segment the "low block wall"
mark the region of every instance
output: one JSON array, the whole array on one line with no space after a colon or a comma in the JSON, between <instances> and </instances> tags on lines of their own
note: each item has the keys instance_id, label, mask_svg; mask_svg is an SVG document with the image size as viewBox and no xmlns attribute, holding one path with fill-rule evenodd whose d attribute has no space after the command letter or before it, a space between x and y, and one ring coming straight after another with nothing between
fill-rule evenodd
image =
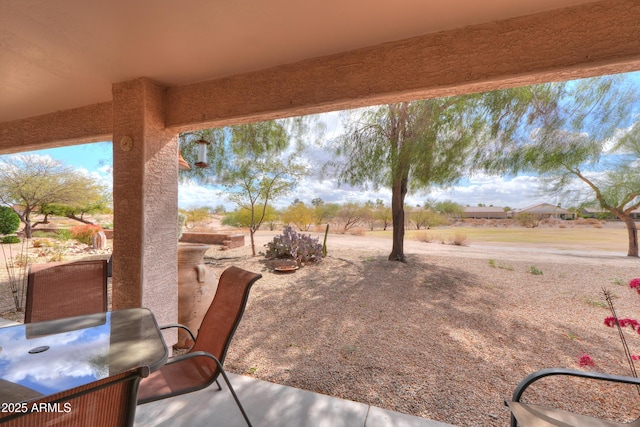
<instances>
[{"instance_id":1,"label":"low block wall","mask_svg":"<svg viewBox=\"0 0 640 427\"><path fill-rule=\"evenodd\" d=\"M200 243L207 244L222 245L224 249L231 249L244 246L245 242L245 236L241 234L205 233L197 232L184 232L179 242L194 243Z\"/></svg>"}]
</instances>

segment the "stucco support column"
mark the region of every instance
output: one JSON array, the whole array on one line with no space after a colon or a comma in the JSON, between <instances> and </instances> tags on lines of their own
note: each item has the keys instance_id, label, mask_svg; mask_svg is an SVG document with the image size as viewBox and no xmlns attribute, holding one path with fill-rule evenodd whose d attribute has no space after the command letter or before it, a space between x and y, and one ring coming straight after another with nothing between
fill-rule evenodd
<instances>
[{"instance_id":1,"label":"stucco support column","mask_svg":"<svg viewBox=\"0 0 640 427\"><path fill-rule=\"evenodd\" d=\"M165 88L146 78L142 78L113 85L113 189L114 211L113 272L113 308L145 307L152 310L160 324L177 322L178 299L177 280L177 200L178 178L177 151L178 142L177 135L165 128Z\"/></svg>"}]
</instances>

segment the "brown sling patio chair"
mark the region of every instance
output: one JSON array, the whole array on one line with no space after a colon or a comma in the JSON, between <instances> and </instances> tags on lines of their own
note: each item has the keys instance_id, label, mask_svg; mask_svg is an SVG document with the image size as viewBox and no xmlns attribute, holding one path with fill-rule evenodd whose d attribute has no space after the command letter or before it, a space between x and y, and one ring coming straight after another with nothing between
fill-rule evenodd
<instances>
[{"instance_id":1,"label":"brown sling patio chair","mask_svg":"<svg viewBox=\"0 0 640 427\"><path fill-rule=\"evenodd\" d=\"M511 427L545 427L549 426L572 427L640 427L640 418L629 423L612 421L575 413L569 411L521 402L520 400L525 390L533 383L542 378L557 375L562 375L608 382L635 385L640 385L640 378L591 372L560 368L548 368L530 374L519 383L514 391L511 401L504 401L511 411Z\"/></svg>"},{"instance_id":2,"label":"brown sling patio chair","mask_svg":"<svg viewBox=\"0 0 640 427\"><path fill-rule=\"evenodd\" d=\"M222 366L232 338L244 312L251 286L263 276L235 267L229 267L220 276L216 293L213 300L202 321L197 337L187 328L181 325L168 325L160 328L182 327L191 334L195 343L188 353L172 358L162 367L141 382L137 403L142 404L161 399L191 392L205 388L217 381L219 374L223 377L231 393L247 424L251 424Z\"/></svg>"},{"instance_id":3,"label":"brown sling patio chair","mask_svg":"<svg viewBox=\"0 0 640 427\"><path fill-rule=\"evenodd\" d=\"M133 426L135 414L138 386L141 378L147 376L149 371L147 367L140 367L128 371L58 393L32 400L23 402L17 406L20 410L8 412L0 411L0 425L16 427L51 426L79 427L94 426L116 427ZM41 411L32 411L33 408L41 408Z\"/></svg>"},{"instance_id":4,"label":"brown sling patio chair","mask_svg":"<svg viewBox=\"0 0 640 427\"><path fill-rule=\"evenodd\" d=\"M107 311L107 260L88 260L65 263L34 264L29 267L26 298L25 317L25 323L37 322L67 317L98 313Z\"/></svg>"}]
</instances>

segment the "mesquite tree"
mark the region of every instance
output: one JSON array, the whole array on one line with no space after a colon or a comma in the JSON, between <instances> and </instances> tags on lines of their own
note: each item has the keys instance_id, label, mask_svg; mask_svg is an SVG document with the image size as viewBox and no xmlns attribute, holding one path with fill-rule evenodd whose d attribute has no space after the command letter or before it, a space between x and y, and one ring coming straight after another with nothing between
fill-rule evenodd
<instances>
[{"instance_id":1,"label":"mesquite tree","mask_svg":"<svg viewBox=\"0 0 640 427\"><path fill-rule=\"evenodd\" d=\"M546 192L562 197L569 204L595 206L612 213L624 223L628 232L628 257L638 257L638 233L633 213L640 205L640 123L635 121L640 110L640 93L635 82L631 81L627 74L586 79L571 82L543 84L537 87L536 91L546 94L547 101L536 117L527 127L527 131L516 144L503 145L500 149L501 156L495 156L489 163L505 172L534 171L544 178Z\"/></svg>"},{"instance_id":2,"label":"mesquite tree","mask_svg":"<svg viewBox=\"0 0 640 427\"><path fill-rule=\"evenodd\" d=\"M325 169L335 172L340 183L391 187L392 193L391 203L393 231L393 242L389 260L406 261L404 252L405 198L410 189L427 189L433 186L446 186L452 184L473 170L483 158L481 152L484 144L496 138L509 139L522 115L531 112L525 108L532 95L527 87L479 94L404 102L349 112L344 133L330 143L336 158L326 164Z\"/></svg>"}]
</instances>

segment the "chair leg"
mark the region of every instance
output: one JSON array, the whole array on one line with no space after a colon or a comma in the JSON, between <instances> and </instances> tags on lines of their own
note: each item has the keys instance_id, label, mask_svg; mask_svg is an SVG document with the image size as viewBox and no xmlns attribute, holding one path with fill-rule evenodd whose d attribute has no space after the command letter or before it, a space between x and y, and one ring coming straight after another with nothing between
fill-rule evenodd
<instances>
[{"instance_id":1,"label":"chair leg","mask_svg":"<svg viewBox=\"0 0 640 427\"><path fill-rule=\"evenodd\" d=\"M223 390L222 389L222 388L217 378L215 381L215 382L217 386L219 391Z\"/></svg>"},{"instance_id":2,"label":"chair leg","mask_svg":"<svg viewBox=\"0 0 640 427\"><path fill-rule=\"evenodd\" d=\"M222 365L217 358L213 358L219 369L221 374L231 393L246 422L249 427L253 427L243 407L240 402L238 397L229 380L226 373L223 368ZM218 382L218 388L220 385Z\"/></svg>"}]
</instances>

